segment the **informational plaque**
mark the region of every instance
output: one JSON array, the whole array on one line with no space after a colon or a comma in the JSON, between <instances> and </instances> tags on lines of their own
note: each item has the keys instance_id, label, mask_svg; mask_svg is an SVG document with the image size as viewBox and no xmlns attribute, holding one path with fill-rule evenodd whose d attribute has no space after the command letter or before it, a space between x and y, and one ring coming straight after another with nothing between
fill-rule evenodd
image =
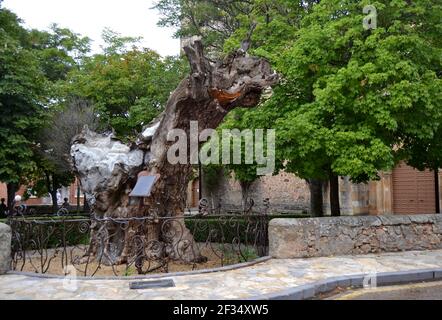
<instances>
[{"instance_id":1,"label":"informational plaque","mask_svg":"<svg viewBox=\"0 0 442 320\"><path fill-rule=\"evenodd\" d=\"M137 182L135 187L129 196L131 197L135 197L144 198L149 197L151 193L151 191L156 181L156 176L140 176Z\"/></svg>"}]
</instances>

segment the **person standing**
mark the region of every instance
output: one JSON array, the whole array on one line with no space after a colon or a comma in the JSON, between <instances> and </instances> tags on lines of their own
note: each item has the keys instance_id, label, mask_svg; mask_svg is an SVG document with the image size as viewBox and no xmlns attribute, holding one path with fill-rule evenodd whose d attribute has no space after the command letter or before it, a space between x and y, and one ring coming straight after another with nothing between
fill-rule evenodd
<instances>
[{"instance_id":1,"label":"person standing","mask_svg":"<svg viewBox=\"0 0 442 320\"><path fill-rule=\"evenodd\" d=\"M70 205L69 200L68 198L64 198L64 201L61 207L68 210L70 209Z\"/></svg>"}]
</instances>

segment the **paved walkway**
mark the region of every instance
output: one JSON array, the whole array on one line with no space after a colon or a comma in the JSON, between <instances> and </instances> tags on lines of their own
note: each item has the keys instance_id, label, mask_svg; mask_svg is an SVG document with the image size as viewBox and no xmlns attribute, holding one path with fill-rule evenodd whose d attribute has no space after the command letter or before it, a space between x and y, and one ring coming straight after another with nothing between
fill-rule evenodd
<instances>
[{"instance_id":1,"label":"paved walkway","mask_svg":"<svg viewBox=\"0 0 442 320\"><path fill-rule=\"evenodd\" d=\"M229 299L247 299L266 294L273 294L281 291L333 277L348 275L417 270L435 268L442 269L442 250L435 251L388 253L372 255L284 260L271 260L246 268L215 273L181 276L171 276L166 279L173 279L176 286L172 288L162 288L142 290L131 290L129 286L130 280L79 280L74 282L61 279L49 279L17 275L8 275L0 276L0 299L123 299L127 300L136 299L170 299L174 300L191 299L208 299L212 300Z\"/></svg>"}]
</instances>

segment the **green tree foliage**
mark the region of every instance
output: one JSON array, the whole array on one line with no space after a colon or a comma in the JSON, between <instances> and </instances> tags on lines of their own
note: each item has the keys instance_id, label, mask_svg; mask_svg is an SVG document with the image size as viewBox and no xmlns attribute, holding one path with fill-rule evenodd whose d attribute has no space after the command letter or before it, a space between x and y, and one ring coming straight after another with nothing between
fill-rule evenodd
<instances>
[{"instance_id":1,"label":"green tree foliage","mask_svg":"<svg viewBox=\"0 0 442 320\"><path fill-rule=\"evenodd\" d=\"M293 44L294 38L294 32L299 29L303 17L310 13L314 5L320 2L320 0L305 0L301 1L283 0L271 1L273 0L254 0L250 2L250 12L247 14L239 14L236 18L239 22L240 27L236 29L232 35L224 42L222 49L227 53L240 47L242 42L249 37L251 26L253 27L253 33L251 34L250 45L253 53L269 58L285 49L287 45Z\"/></svg>"},{"instance_id":2,"label":"green tree foliage","mask_svg":"<svg viewBox=\"0 0 442 320\"><path fill-rule=\"evenodd\" d=\"M224 42L241 26L241 21L239 18L250 14L253 6L253 1L223 0L160 0L155 3L155 8L160 12L161 16L159 23L160 26L172 27L177 28L176 38L186 38L194 36L200 36L208 54L215 57L223 51Z\"/></svg>"},{"instance_id":3,"label":"green tree foliage","mask_svg":"<svg viewBox=\"0 0 442 320\"><path fill-rule=\"evenodd\" d=\"M31 128L33 135L31 142L32 157L29 162L32 166L27 173L22 175L21 183L27 185L29 191L38 197L49 193L52 197L54 212L58 210L57 201L57 190L64 186L70 185L74 178L69 164L66 160L66 152L61 152L60 148L52 148L63 144L69 149L72 137L68 139L62 139L71 132L70 128L75 128L75 115L68 122L64 121L65 128L58 130L60 123L60 114L71 115L73 114L59 109L65 109L63 97L59 95L57 88L66 80L67 74L78 67L81 61L89 51L89 39L81 37L69 30L52 24L49 32L36 30L25 31L26 35L23 45L34 55L45 78L45 90L44 94L45 106L39 125ZM65 159L62 166L60 159ZM38 82L37 77L33 80Z\"/></svg>"},{"instance_id":4,"label":"green tree foliage","mask_svg":"<svg viewBox=\"0 0 442 320\"><path fill-rule=\"evenodd\" d=\"M122 36L118 33L109 28L105 28L102 33L102 38L105 44L105 45L101 47L102 50L105 55L115 55L122 54L128 51L132 48L136 48L142 38L140 37L134 37Z\"/></svg>"},{"instance_id":5,"label":"green tree foliage","mask_svg":"<svg viewBox=\"0 0 442 320\"><path fill-rule=\"evenodd\" d=\"M90 51L90 39L79 35L66 28L62 28L56 24L51 24L49 32L36 30L31 30L29 36L29 40L32 47L39 55L40 60L47 79L53 82L66 79L67 74L72 70L78 67L81 62L87 55Z\"/></svg>"},{"instance_id":6,"label":"green tree foliage","mask_svg":"<svg viewBox=\"0 0 442 320\"><path fill-rule=\"evenodd\" d=\"M8 201L10 206L19 185L29 185L39 196L49 192L53 197L56 207L56 192L60 187L68 185L72 182L73 176L68 165L61 170L59 165L48 152L47 144L59 142L63 134L70 131L63 131L48 141L43 133L44 129L55 129L56 114L54 109L62 103L62 97L58 96L56 90L56 83L65 80L68 73L77 66L79 62L89 50L89 39L83 38L67 29L60 28L56 25L52 25L50 31L27 30L21 26L21 22L15 14L5 9L0 9L0 71L0 105L2 109L0 132L1 145L0 152L0 181L7 183L8 189Z\"/></svg>"},{"instance_id":7,"label":"green tree foliage","mask_svg":"<svg viewBox=\"0 0 442 320\"><path fill-rule=\"evenodd\" d=\"M28 49L27 36L26 30L21 27L19 19L12 13L5 9L0 9L0 106L1 110L0 125L0 181L8 184L8 201L10 205L16 189L26 174L34 168L35 164L32 160L33 153L31 148L35 137L36 129L42 125L45 99L45 85L46 81L37 56L33 50Z\"/></svg>"},{"instance_id":8,"label":"green tree foliage","mask_svg":"<svg viewBox=\"0 0 442 320\"><path fill-rule=\"evenodd\" d=\"M106 43L102 54L90 55L90 40L70 30L53 24L48 31L24 29L16 15L5 9L0 9L0 105L2 112L0 131L1 146L0 153L0 181L8 184L8 199L12 200L19 185L25 184L37 195L51 193L56 210L56 193L58 188L71 184L73 176L68 161L71 139L86 124L95 129L107 130L112 128L123 137L133 137L162 110L169 96L187 71L187 65L183 59L175 57L163 58L153 51L138 47L139 38L123 37L109 29L103 30L103 38ZM72 106L87 105L86 112Z\"/></svg>"},{"instance_id":9,"label":"green tree foliage","mask_svg":"<svg viewBox=\"0 0 442 320\"><path fill-rule=\"evenodd\" d=\"M440 154L437 147L442 113L441 50L441 4L437 1L390 1L362 2L322 0L320 4L313 5L313 10L302 19L298 27L294 24L291 33L291 39L286 35L288 23L281 20L273 23L279 25L283 23L286 27L283 35L277 34L267 41L273 45L259 47L254 51L267 56L282 75L282 81L271 99L258 110L251 110L242 115L253 126L271 126L277 129L278 158L288 160L285 169L307 179L312 178L326 180L340 175L351 177L353 181L362 182L377 178L378 171L391 169L396 161L414 156L414 165L427 163L433 167L435 152ZM364 18L363 7L368 4L375 5L378 13L377 30L365 30L362 23ZM258 32L254 37L258 40L264 39Z\"/></svg>"},{"instance_id":10,"label":"green tree foliage","mask_svg":"<svg viewBox=\"0 0 442 320\"><path fill-rule=\"evenodd\" d=\"M79 97L91 101L99 117L102 130L113 128L119 136L127 138L133 137L140 132L143 126L147 124L161 112L171 93L182 79L187 71L187 65L181 58L171 57L163 58L154 51L147 49L141 49L135 46L137 39L121 37L107 30L104 35L107 44L103 54L97 54L84 60L84 64L77 70L73 70L69 75L65 90L67 96Z\"/></svg>"},{"instance_id":11,"label":"green tree foliage","mask_svg":"<svg viewBox=\"0 0 442 320\"><path fill-rule=\"evenodd\" d=\"M57 198L57 192L60 188L68 186L72 184L75 178L71 168L70 151L73 138L83 130L84 126L88 126L91 130L95 130L98 124L98 120L91 105L87 101L76 99L70 101L59 110L52 110L47 121L49 125L39 128L37 138L37 144L33 149L36 166L35 170L31 172L27 180L28 186L27 190L33 195L40 197L45 195L50 194L53 202L53 212L56 213L58 209Z\"/></svg>"}]
</instances>

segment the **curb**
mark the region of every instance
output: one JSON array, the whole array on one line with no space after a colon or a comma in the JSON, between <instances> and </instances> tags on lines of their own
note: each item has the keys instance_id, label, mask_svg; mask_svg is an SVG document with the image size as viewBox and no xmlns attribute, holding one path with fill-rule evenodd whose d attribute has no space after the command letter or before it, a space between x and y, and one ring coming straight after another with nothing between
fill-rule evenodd
<instances>
[{"instance_id":1,"label":"curb","mask_svg":"<svg viewBox=\"0 0 442 320\"><path fill-rule=\"evenodd\" d=\"M184 272L169 273L161 274L157 274L138 276L130 276L126 277L118 276L98 276L94 277L86 276L77 276L76 279L82 281L105 280L127 281L136 280L145 280L178 277L183 276L205 274L222 272L240 269L253 266L257 264L263 263L268 261L273 258L269 256L265 256L267 257L262 257L249 262L227 266L211 269L206 269ZM16 275L30 277L34 278L49 279L65 279L65 276L45 274L40 274L27 272L13 271L9 271L4 275Z\"/></svg>"},{"instance_id":2,"label":"curb","mask_svg":"<svg viewBox=\"0 0 442 320\"><path fill-rule=\"evenodd\" d=\"M285 290L275 293L257 296L245 300L301 300L312 299L318 295L330 292L339 287L346 288L344 287L360 288L364 287L364 281L368 276L375 275L377 286L385 286L405 284L419 282L426 282L442 280L442 269L423 269L418 270L395 272L387 272L375 274L358 274L346 276L334 277L309 284L299 286L295 288Z\"/></svg>"}]
</instances>

